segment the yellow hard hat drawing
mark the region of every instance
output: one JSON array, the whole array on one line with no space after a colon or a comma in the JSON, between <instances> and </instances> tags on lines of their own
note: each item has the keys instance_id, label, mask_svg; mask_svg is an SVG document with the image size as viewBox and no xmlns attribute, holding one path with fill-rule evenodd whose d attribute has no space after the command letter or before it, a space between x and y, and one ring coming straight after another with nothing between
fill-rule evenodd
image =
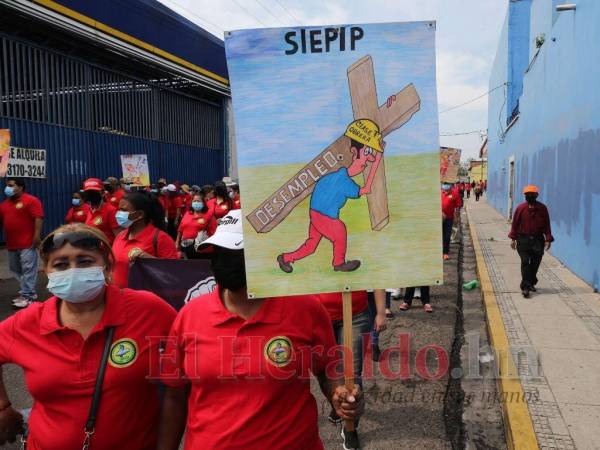
<instances>
[{"instance_id":1,"label":"yellow hard hat drawing","mask_svg":"<svg viewBox=\"0 0 600 450\"><path fill-rule=\"evenodd\" d=\"M379 152L383 153L383 148L381 144L382 135L377 124L369 119L358 119L349 124L345 133L346 136L371 148Z\"/></svg>"}]
</instances>

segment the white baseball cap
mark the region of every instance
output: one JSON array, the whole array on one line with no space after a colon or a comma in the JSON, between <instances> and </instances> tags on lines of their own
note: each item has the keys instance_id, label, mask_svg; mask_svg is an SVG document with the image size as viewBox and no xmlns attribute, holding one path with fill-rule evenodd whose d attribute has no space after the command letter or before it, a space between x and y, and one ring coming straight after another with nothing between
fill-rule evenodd
<instances>
[{"instance_id":1,"label":"white baseball cap","mask_svg":"<svg viewBox=\"0 0 600 450\"><path fill-rule=\"evenodd\" d=\"M177 188L174 184L170 184L166 186L167 190L170 192L174 192L178 189Z\"/></svg>"},{"instance_id":2,"label":"white baseball cap","mask_svg":"<svg viewBox=\"0 0 600 450\"><path fill-rule=\"evenodd\" d=\"M229 187L237 185L237 182L233 179L230 177L227 176L222 178L222 182L225 183L226 186Z\"/></svg>"},{"instance_id":3,"label":"white baseball cap","mask_svg":"<svg viewBox=\"0 0 600 450\"><path fill-rule=\"evenodd\" d=\"M212 245L233 250L241 250L244 248L242 219L242 214L241 210L232 210L225 216L218 221L218 225L215 234L203 242L200 246Z\"/></svg>"}]
</instances>

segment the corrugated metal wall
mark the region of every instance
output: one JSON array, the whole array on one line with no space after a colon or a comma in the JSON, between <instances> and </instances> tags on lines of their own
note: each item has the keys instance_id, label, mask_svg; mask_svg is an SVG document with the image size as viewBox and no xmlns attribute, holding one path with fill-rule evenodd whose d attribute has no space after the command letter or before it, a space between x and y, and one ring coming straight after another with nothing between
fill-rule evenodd
<instances>
[{"instance_id":1,"label":"corrugated metal wall","mask_svg":"<svg viewBox=\"0 0 600 450\"><path fill-rule=\"evenodd\" d=\"M11 130L11 141L14 146L29 148L43 148L47 150L47 179L26 179L27 191L42 199L46 214L44 231L48 232L60 225L70 205L71 194L80 187L82 180L92 176L104 179L109 176L121 176L122 172L120 158L120 154L147 154L151 179L155 180L161 177L199 185L212 183L223 176L223 151L162 142L145 139L114 135L8 118L0 117L0 128L7 128Z\"/></svg>"},{"instance_id":2,"label":"corrugated metal wall","mask_svg":"<svg viewBox=\"0 0 600 450\"><path fill-rule=\"evenodd\" d=\"M176 86L177 80L171 83L164 80L148 83L0 34L0 128L11 129L11 145L26 148L42 148L47 150L47 180L26 179L27 190L43 200L47 217L44 228L45 233L61 224L70 205L70 194L79 187L83 179L93 177L122 176L120 154L148 154L151 179L165 178L199 185L213 182L225 175L223 107L180 93L166 85Z\"/></svg>"},{"instance_id":3,"label":"corrugated metal wall","mask_svg":"<svg viewBox=\"0 0 600 450\"><path fill-rule=\"evenodd\" d=\"M200 147L223 149L222 123L223 119L223 106L176 91L178 87L184 89L190 82L178 78L143 81L7 36L0 34L0 116L22 119L121 135L132 136Z\"/></svg>"}]
</instances>

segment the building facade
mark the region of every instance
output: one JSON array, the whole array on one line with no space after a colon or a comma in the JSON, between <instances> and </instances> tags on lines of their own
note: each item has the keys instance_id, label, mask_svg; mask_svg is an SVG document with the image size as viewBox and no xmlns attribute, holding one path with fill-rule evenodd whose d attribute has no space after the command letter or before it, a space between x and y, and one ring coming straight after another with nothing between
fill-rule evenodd
<instances>
[{"instance_id":1,"label":"building facade","mask_svg":"<svg viewBox=\"0 0 600 450\"><path fill-rule=\"evenodd\" d=\"M502 86L490 94L488 116L488 201L509 220L516 205L523 200L522 187L534 183L540 187L540 200L549 206L555 242L551 251L571 270L596 288L600 287L600 152L600 90L597 83L600 70L600 2L596 0L574 0L577 9L558 12L556 6L566 2L557 0L510 0L490 79L490 89Z\"/></svg>"},{"instance_id":2,"label":"building facade","mask_svg":"<svg viewBox=\"0 0 600 450\"><path fill-rule=\"evenodd\" d=\"M478 183L481 181L487 180L488 170L487 161L483 160L473 160L469 162L469 167L468 172L469 182L474 182Z\"/></svg>"},{"instance_id":3,"label":"building facade","mask_svg":"<svg viewBox=\"0 0 600 450\"><path fill-rule=\"evenodd\" d=\"M105 0L98 2L79 0L0 0L0 129L10 129L12 147L46 150L46 178L25 178L28 191L42 199L46 209L45 232L61 224L70 203L71 193L79 188L83 179L90 177L122 176L121 154L147 154L151 181L163 178L201 185L213 182L228 173L228 130L229 86L223 42L154 0Z\"/></svg>"}]
</instances>

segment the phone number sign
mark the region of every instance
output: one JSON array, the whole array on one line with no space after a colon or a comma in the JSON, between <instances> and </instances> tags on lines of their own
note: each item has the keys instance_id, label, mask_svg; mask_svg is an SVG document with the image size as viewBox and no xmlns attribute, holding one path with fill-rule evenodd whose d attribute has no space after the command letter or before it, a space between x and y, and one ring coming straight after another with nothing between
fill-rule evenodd
<instances>
[{"instance_id":1,"label":"phone number sign","mask_svg":"<svg viewBox=\"0 0 600 450\"><path fill-rule=\"evenodd\" d=\"M46 178L46 149L31 149L15 147L10 147L10 153L6 177L29 178Z\"/></svg>"}]
</instances>

